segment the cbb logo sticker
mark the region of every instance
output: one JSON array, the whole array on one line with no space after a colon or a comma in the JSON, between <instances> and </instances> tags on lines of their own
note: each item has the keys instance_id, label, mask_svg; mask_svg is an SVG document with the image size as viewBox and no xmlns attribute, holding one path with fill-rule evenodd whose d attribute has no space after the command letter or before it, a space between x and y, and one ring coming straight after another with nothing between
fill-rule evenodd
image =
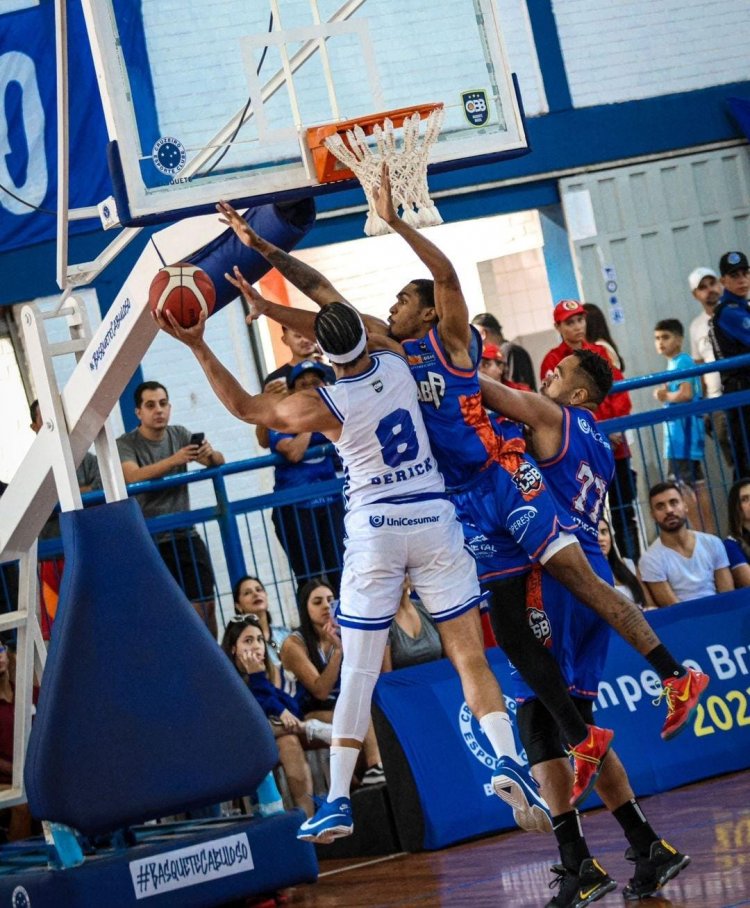
<instances>
[{"instance_id":1,"label":"cbb logo sticker","mask_svg":"<svg viewBox=\"0 0 750 908\"><path fill-rule=\"evenodd\" d=\"M486 90L475 90L462 93L462 101L464 113L469 124L474 127L479 127L483 125L487 122L489 115L489 107Z\"/></svg>"}]
</instances>

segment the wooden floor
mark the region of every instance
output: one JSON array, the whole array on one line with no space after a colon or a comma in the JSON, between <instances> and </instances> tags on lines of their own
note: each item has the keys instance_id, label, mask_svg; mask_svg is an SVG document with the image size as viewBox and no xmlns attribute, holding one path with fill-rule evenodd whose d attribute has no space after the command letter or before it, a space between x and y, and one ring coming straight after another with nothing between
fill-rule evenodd
<instances>
[{"instance_id":1,"label":"wooden floor","mask_svg":"<svg viewBox=\"0 0 750 908\"><path fill-rule=\"evenodd\" d=\"M474 908L522 908L545 905L551 896L549 866L558 859L553 837L527 834L517 831L440 851L357 861L322 861L319 883L289 890L289 905L310 908L370 908L377 906L468 906ZM750 770L645 799L641 802L654 830L692 858L692 864L663 889L663 897L640 903L651 908L737 908L750 905ZM627 844L616 822L603 809L584 814L584 831L593 853L621 887L595 904L603 908L626 905L619 890L629 880L631 865L623 859Z\"/></svg>"}]
</instances>

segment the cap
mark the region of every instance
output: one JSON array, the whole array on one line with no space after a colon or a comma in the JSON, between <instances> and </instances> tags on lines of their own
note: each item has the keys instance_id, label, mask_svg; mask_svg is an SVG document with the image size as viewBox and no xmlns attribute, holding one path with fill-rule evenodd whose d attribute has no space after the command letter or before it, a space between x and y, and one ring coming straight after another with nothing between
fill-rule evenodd
<instances>
[{"instance_id":1,"label":"cap","mask_svg":"<svg viewBox=\"0 0 750 908\"><path fill-rule=\"evenodd\" d=\"M719 270L722 277L736 270L743 269L747 270L750 269L747 256L743 253L738 251L732 251L724 254L721 258L719 264Z\"/></svg>"},{"instance_id":2,"label":"cap","mask_svg":"<svg viewBox=\"0 0 750 908\"><path fill-rule=\"evenodd\" d=\"M500 362L504 362L504 357L500 349L496 344L488 343L483 346L481 358L483 359L494 360Z\"/></svg>"},{"instance_id":3,"label":"cap","mask_svg":"<svg viewBox=\"0 0 750 908\"><path fill-rule=\"evenodd\" d=\"M718 276L714 270L706 267L697 267L688 275L688 281L691 292L696 290L699 286L701 281L706 277L718 278Z\"/></svg>"},{"instance_id":4,"label":"cap","mask_svg":"<svg viewBox=\"0 0 750 908\"><path fill-rule=\"evenodd\" d=\"M292 389L296 381L301 375L311 371L315 372L325 379L326 373L324 366L319 362L312 360L305 360L295 365L290 371L287 376L287 386Z\"/></svg>"},{"instance_id":5,"label":"cap","mask_svg":"<svg viewBox=\"0 0 750 908\"><path fill-rule=\"evenodd\" d=\"M566 299L568 300L562 300L554 307L554 323L558 324L578 315L586 315L586 311L578 300Z\"/></svg>"}]
</instances>

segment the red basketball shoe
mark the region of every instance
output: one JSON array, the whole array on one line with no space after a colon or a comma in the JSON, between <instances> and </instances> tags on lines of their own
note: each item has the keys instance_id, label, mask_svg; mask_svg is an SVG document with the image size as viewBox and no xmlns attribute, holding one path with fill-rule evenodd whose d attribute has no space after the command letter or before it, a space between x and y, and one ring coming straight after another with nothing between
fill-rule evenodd
<instances>
[{"instance_id":1,"label":"red basketball shoe","mask_svg":"<svg viewBox=\"0 0 750 908\"><path fill-rule=\"evenodd\" d=\"M688 669L686 675L679 678L668 678L662 682L662 693L653 701L656 706L662 698L666 698L668 711L666 720L661 732L661 738L668 741L686 728L688 723L696 711L701 695L708 685L710 680L709 676L693 669Z\"/></svg>"},{"instance_id":2,"label":"red basketball shoe","mask_svg":"<svg viewBox=\"0 0 750 908\"><path fill-rule=\"evenodd\" d=\"M571 807L578 808L593 788L601 771L603 761L609 751L614 735L614 731L588 725L589 735L582 743L570 748L569 754L573 757L575 776L572 794L570 801Z\"/></svg>"}]
</instances>

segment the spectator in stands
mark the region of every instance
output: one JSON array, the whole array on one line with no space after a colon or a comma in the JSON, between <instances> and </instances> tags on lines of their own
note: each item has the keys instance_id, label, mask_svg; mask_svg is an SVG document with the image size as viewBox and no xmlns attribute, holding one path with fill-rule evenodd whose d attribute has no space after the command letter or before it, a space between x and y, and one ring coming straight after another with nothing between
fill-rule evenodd
<instances>
[{"instance_id":1,"label":"spectator in stands","mask_svg":"<svg viewBox=\"0 0 750 908\"><path fill-rule=\"evenodd\" d=\"M40 560L40 601L41 627L44 640L49 638L56 614L64 561L62 557ZM82 494L101 488L101 480L96 457L90 452L86 452L76 472L79 489ZM39 535L40 540L58 539L60 535L59 516L54 512L46 522ZM37 399L30 404L30 428L37 435L44 424Z\"/></svg>"},{"instance_id":2,"label":"spectator in stands","mask_svg":"<svg viewBox=\"0 0 750 908\"><path fill-rule=\"evenodd\" d=\"M607 559L613 574L615 589L645 610L655 608L649 592L643 585L638 576L636 566L630 558L621 558L613 539L610 524L606 519L600 518L598 528L598 541L602 552Z\"/></svg>"},{"instance_id":3,"label":"spectator in stands","mask_svg":"<svg viewBox=\"0 0 750 908\"><path fill-rule=\"evenodd\" d=\"M501 351L506 367L506 378L511 381L525 385L535 391L537 390L536 382L533 365L529 354L521 345L509 342L504 338L501 327L497 319L490 313L485 312L479 314L472 319L472 323L478 330L484 343L493 344Z\"/></svg>"},{"instance_id":4,"label":"spectator in stands","mask_svg":"<svg viewBox=\"0 0 750 908\"><path fill-rule=\"evenodd\" d=\"M443 658L443 651L439 633L431 616L418 598L413 598L408 576L404 582L399 608L389 630L389 636L384 656L382 671L386 672Z\"/></svg>"},{"instance_id":5,"label":"spectator in stands","mask_svg":"<svg viewBox=\"0 0 750 908\"><path fill-rule=\"evenodd\" d=\"M750 265L744 252L732 251L724 254L720 259L719 268L724 291L715 308L711 324L711 341L717 360L750 353L750 304L747 299L750 292ZM730 438L734 455L735 479L750 475L750 404L739 407L734 407L727 412ZM750 368L746 367L721 372L723 392L727 394L750 389Z\"/></svg>"},{"instance_id":6,"label":"spectator in stands","mask_svg":"<svg viewBox=\"0 0 750 908\"><path fill-rule=\"evenodd\" d=\"M12 783L14 744L15 675L15 654L10 652L3 642L0 646L0 790L11 788ZM8 842L28 838L32 833L32 820L28 805L24 803L0 812L0 833ZM39 688L33 684L32 693L33 703L36 704Z\"/></svg>"},{"instance_id":7,"label":"spectator in stands","mask_svg":"<svg viewBox=\"0 0 750 908\"><path fill-rule=\"evenodd\" d=\"M149 381L140 383L134 392L135 412L140 424L137 428L119 437L117 443L126 484L186 473L188 463L197 463L207 467L222 465L225 461L223 455L213 449L206 438L199 444L191 443L191 433L181 425L169 425L171 406L166 388L160 382ZM155 540L165 564L213 635L218 636L214 595L214 576L209 553L194 526L157 533ZM146 518L189 511L189 496L186 484L140 494L137 498Z\"/></svg>"},{"instance_id":8,"label":"spectator in stands","mask_svg":"<svg viewBox=\"0 0 750 908\"><path fill-rule=\"evenodd\" d=\"M663 455L668 476L682 485L691 525L706 532L715 532L715 525L712 517L710 496L706 487L703 464L705 447L705 431L702 418L696 413L678 419L665 422ZM656 351L667 359L667 371L678 371L694 365L692 358L681 350L685 333L682 323L676 319L664 319L655 324L654 335ZM653 392L655 398L667 407L700 399L703 394L699 377L677 379L655 388Z\"/></svg>"},{"instance_id":9,"label":"spectator in stands","mask_svg":"<svg viewBox=\"0 0 750 908\"><path fill-rule=\"evenodd\" d=\"M338 595L343 557L344 513L343 497L339 491L293 504L274 507L272 517L276 534L289 560L298 587L312 577L326 574ZM303 487L306 491L313 491L317 483L330 481L336 478L337 461L332 452L311 459L303 460L308 448L329 444L328 439L320 433L287 434L269 430L270 450L283 456L288 463L275 467L275 492ZM294 366L286 376L290 394L326 385L326 373L323 365L313 360L306 360Z\"/></svg>"},{"instance_id":10,"label":"spectator in stands","mask_svg":"<svg viewBox=\"0 0 750 908\"><path fill-rule=\"evenodd\" d=\"M712 535L687 529L687 508L679 485L671 480L654 485L649 492L651 512L658 529L658 537L641 557L639 565L640 574L658 608L733 590L734 586L725 549L720 539Z\"/></svg>"},{"instance_id":11,"label":"spectator in stands","mask_svg":"<svg viewBox=\"0 0 750 908\"><path fill-rule=\"evenodd\" d=\"M518 390L531 390L529 385L513 381L508 377L505 360L502 352L498 346L490 342L483 344L482 354L478 367L479 372L486 375L495 380Z\"/></svg>"},{"instance_id":12,"label":"spectator in stands","mask_svg":"<svg viewBox=\"0 0 750 908\"><path fill-rule=\"evenodd\" d=\"M251 575L245 575L233 586L233 596L235 611L238 615L252 614L259 620L270 658L275 667L279 668L281 664L280 652L284 641L290 633L290 629L282 625L272 625L270 619L268 608L268 594L260 579Z\"/></svg>"},{"instance_id":13,"label":"spectator in stands","mask_svg":"<svg viewBox=\"0 0 750 908\"><path fill-rule=\"evenodd\" d=\"M279 688L278 672L270 660L259 620L255 615L247 614L231 619L224 633L221 645L263 710L271 725L279 751L279 761L284 770L295 805L303 809L308 817L314 812L311 794L313 789L310 769L305 756L302 741L331 743L331 725L315 720L304 721L297 701Z\"/></svg>"},{"instance_id":14,"label":"spectator in stands","mask_svg":"<svg viewBox=\"0 0 750 908\"><path fill-rule=\"evenodd\" d=\"M302 706L305 719L315 718L331 723L334 706L340 690L340 676L342 660L342 646L334 615L334 592L326 577L309 580L301 589L298 596L300 626L291 633L282 646L281 659L285 672L295 677L308 695ZM382 764L373 726L371 722L361 750L365 771L362 777L362 784L376 784L385 780Z\"/></svg>"},{"instance_id":15,"label":"spectator in stands","mask_svg":"<svg viewBox=\"0 0 750 908\"><path fill-rule=\"evenodd\" d=\"M615 461L615 475L609 494L613 525L619 551L636 562L640 554L640 544L635 506L636 492L636 479L631 467L631 453L624 433L618 432L609 436ZM596 353L610 364L615 382L623 379L623 374L604 347L587 339L587 311L578 300L562 300L555 307L553 315L555 326L562 338L562 342L546 354L541 364L541 375L543 382L560 362L575 350L586 349ZM614 392L607 396L594 414L596 419L600 421L628 415L633 407L628 392ZM615 349L616 359L621 360Z\"/></svg>"},{"instance_id":16,"label":"spectator in stands","mask_svg":"<svg viewBox=\"0 0 750 908\"><path fill-rule=\"evenodd\" d=\"M582 303L583 308L586 314L586 340L601 347L607 352L608 358L612 367L624 373L625 369L624 363L616 343L611 334L608 323L603 311L596 304Z\"/></svg>"},{"instance_id":17,"label":"spectator in stands","mask_svg":"<svg viewBox=\"0 0 750 908\"><path fill-rule=\"evenodd\" d=\"M710 338L710 328L711 320L723 288L715 271L705 267L697 267L688 275L688 283L693 296L700 304L703 310L691 322L689 327L690 347L690 354L695 364L710 363L716 360ZM704 425L707 432L717 440L728 466L732 466L732 453L729 439L727 418L725 411L717 410L704 416ZM701 376L703 396L708 399L720 397L722 393L722 381L720 372L710 372Z\"/></svg>"},{"instance_id":18,"label":"spectator in stands","mask_svg":"<svg viewBox=\"0 0 750 908\"><path fill-rule=\"evenodd\" d=\"M729 534L724 543L729 560L730 567L736 588L742 588L750 586L750 478L746 477L735 483L730 489L727 504L729 524Z\"/></svg>"},{"instance_id":19,"label":"spectator in stands","mask_svg":"<svg viewBox=\"0 0 750 908\"><path fill-rule=\"evenodd\" d=\"M272 393L284 395L288 393L287 377L292 368L303 361L317 359L318 355L313 341L293 329L283 326L281 334L281 341L290 349L291 357L289 361L271 372L263 379L262 388L264 393ZM270 448L269 431L266 426L256 426L256 438L260 447L266 449ZM330 366L322 364L325 371L325 382L332 385L335 381L335 374Z\"/></svg>"}]
</instances>

